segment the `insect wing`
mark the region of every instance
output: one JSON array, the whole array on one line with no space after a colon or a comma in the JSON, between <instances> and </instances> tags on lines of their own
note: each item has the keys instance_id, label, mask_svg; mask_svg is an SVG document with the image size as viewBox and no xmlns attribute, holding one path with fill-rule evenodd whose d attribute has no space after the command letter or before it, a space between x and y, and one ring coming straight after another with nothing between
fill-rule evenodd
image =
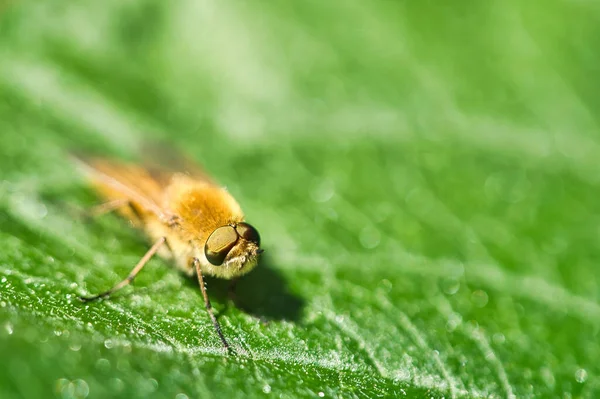
<instances>
[{"instance_id":1,"label":"insect wing","mask_svg":"<svg viewBox=\"0 0 600 399\"><path fill-rule=\"evenodd\" d=\"M79 167L107 198L111 200L122 199L129 201L146 212L150 212L162 219L167 219L171 216L164 206L164 191L166 187L166 180L159 181L146 169L136 165L100 158L76 158Z\"/></svg>"},{"instance_id":2,"label":"insect wing","mask_svg":"<svg viewBox=\"0 0 600 399\"><path fill-rule=\"evenodd\" d=\"M143 160L142 164L146 167L149 173L160 183L167 184L172 181L173 176L186 177L195 182L203 182L215 186L219 186L199 165L187 156L167 144L157 143L143 143L142 148Z\"/></svg>"}]
</instances>

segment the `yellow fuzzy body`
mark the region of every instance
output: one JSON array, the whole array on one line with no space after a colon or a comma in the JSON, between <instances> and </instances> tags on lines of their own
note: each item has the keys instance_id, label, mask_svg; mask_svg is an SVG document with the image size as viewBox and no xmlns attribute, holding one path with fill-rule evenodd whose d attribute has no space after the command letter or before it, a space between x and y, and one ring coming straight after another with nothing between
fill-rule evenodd
<instances>
[{"instance_id":1,"label":"yellow fuzzy body","mask_svg":"<svg viewBox=\"0 0 600 399\"><path fill-rule=\"evenodd\" d=\"M177 268L189 275L195 274L191 259L196 258L200 261L202 273L221 278L230 279L243 275L252 270L257 264L259 249L256 243L240 239L229 253L225 262L217 267L206 259L204 248L208 238L218 227L237 224L244 221L244 215L237 201L223 188L215 184L202 172L191 173L167 172L149 169L136 165L121 163L100 159L91 159L82 165L99 193L108 202L122 202L122 206L117 209L120 214L130 220L134 226L142 230L153 242L165 236L167 244L158 251L159 256L173 261Z\"/></svg>"}]
</instances>

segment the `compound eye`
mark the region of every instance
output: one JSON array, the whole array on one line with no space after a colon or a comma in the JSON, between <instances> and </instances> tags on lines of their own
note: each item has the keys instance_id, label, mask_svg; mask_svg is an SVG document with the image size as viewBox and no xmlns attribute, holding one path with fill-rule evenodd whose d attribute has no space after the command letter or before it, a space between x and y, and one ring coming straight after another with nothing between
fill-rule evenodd
<instances>
[{"instance_id":1,"label":"compound eye","mask_svg":"<svg viewBox=\"0 0 600 399\"><path fill-rule=\"evenodd\" d=\"M236 227L237 232L240 236L249 241L253 242L260 247L260 236L258 232L254 227L247 223L242 222L237 224Z\"/></svg>"},{"instance_id":2,"label":"compound eye","mask_svg":"<svg viewBox=\"0 0 600 399\"><path fill-rule=\"evenodd\" d=\"M234 246L238 239L238 234L232 226L223 226L216 229L209 237L205 245L204 251L207 259L210 263L216 266L222 265L229 252Z\"/></svg>"}]
</instances>

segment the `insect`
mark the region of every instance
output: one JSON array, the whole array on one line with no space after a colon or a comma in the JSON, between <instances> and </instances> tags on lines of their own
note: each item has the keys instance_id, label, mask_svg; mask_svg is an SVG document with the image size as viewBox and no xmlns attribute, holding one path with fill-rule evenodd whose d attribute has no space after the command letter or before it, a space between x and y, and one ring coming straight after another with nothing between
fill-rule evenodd
<instances>
[{"instance_id":1,"label":"insect","mask_svg":"<svg viewBox=\"0 0 600 399\"><path fill-rule=\"evenodd\" d=\"M105 292L89 297L79 297L85 302L107 297L131 283L142 269L155 254L170 261L180 270L189 276L196 274L208 314L223 345L229 351L230 347L213 312L204 282L203 274L232 280L233 286L237 278L249 272L256 267L261 250L259 233L254 227L244 221L244 215L238 203L226 190L218 185L197 166L189 166L186 171L172 171L161 168L143 166L99 158L78 159L78 163L105 202L93 209L95 215L116 211L145 233L153 244L133 268L127 277Z\"/></svg>"}]
</instances>

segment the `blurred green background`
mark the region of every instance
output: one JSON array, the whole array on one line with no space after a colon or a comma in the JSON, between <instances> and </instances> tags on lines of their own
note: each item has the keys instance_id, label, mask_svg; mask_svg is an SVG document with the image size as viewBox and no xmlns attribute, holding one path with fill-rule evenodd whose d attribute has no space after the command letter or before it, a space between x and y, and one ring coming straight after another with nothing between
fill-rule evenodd
<instances>
[{"instance_id":1,"label":"blurred green background","mask_svg":"<svg viewBox=\"0 0 600 399\"><path fill-rule=\"evenodd\" d=\"M585 1L308 1L13 0L0 5L0 398L156 398L239 397L593 398L600 396L600 296L598 263L600 259L600 3ZM239 283L240 308L227 303L224 281L208 280L208 288L225 333L240 355L226 357L204 309L197 285L155 258L134 285L109 301L83 305L74 296L104 290L124 276L147 248L145 240L114 215L86 223L80 213L98 202L65 156L74 149L134 160L145 142L166 141L201 163L235 195L262 236L267 251L263 264Z\"/></svg>"}]
</instances>

